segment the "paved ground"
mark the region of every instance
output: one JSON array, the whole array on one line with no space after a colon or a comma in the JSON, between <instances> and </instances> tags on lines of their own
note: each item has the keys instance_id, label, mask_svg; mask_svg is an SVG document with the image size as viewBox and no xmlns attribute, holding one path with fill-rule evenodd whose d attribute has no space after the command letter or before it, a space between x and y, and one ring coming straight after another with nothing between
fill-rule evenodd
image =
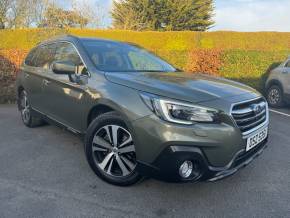
<instances>
[{"instance_id":1,"label":"paved ground","mask_svg":"<svg viewBox=\"0 0 290 218\"><path fill-rule=\"evenodd\" d=\"M290 118L284 115L271 112L271 135L268 149L249 166L231 177L215 183L183 184L170 184L152 180L147 180L132 187L122 188L109 185L103 182L94 175L87 164L85 159L81 140L75 136L54 126L47 126L35 129L29 129L23 126L15 106L0 105L0 217L116 217L250 217L290 217ZM282 111L290 114L290 109Z\"/></svg>"}]
</instances>

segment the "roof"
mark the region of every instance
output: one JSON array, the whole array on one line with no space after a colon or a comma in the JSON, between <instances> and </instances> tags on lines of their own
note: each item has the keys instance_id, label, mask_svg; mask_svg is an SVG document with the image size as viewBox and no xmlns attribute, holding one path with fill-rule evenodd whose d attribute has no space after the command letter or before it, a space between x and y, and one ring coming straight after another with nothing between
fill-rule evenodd
<instances>
[{"instance_id":1,"label":"roof","mask_svg":"<svg viewBox=\"0 0 290 218\"><path fill-rule=\"evenodd\" d=\"M64 34L66 35L60 35L53 37L50 38L46 40L39 43L39 44L43 44L56 41L64 40L68 40L70 41L74 39L78 39L78 37L76 36L70 35Z\"/></svg>"},{"instance_id":2,"label":"roof","mask_svg":"<svg viewBox=\"0 0 290 218\"><path fill-rule=\"evenodd\" d=\"M84 40L93 41L100 41L116 43L123 43L137 46L139 46L135 44L130 42L124 42L116 40L107 39L103 38L87 37L80 37L72 35L66 34L65 35L61 35L53 37L49 39L39 43L39 44L43 44L51 42L59 41L63 40L68 41L75 41L80 40L80 41Z\"/></svg>"}]
</instances>

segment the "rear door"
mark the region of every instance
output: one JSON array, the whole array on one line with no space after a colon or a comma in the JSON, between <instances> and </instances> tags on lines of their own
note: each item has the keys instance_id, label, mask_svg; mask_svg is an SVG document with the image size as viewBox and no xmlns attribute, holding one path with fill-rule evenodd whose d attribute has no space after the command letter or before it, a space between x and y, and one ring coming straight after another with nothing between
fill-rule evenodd
<instances>
[{"instance_id":1,"label":"rear door","mask_svg":"<svg viewBox=\"0 0 290 218\"><path fill-rule=\"evenodd\" d=\"M48 74L47 80L44 84L44 97L47 103L47 115L61 123L75 130L79 130L84 124L85 118L84 120L85 103L84 105L85 98L85 94L86 84L80 84L73 78L76 78L76 74L70 77L67 75L60 75L53 73L50 67ZM80 57L75 47L71 43L67 42L59 42L55 44L56 48L56 51L54 59L56 61L71 61L77 66L82 69L83 76L88 76L85 66Z\"/></svg>"},{"instance_id":2,"label":"rear door","mask_svg":"<svg viewBox=\"0 0 290 218\"><path fill-rule=\"evenodd\" d=\"M25 61L23 70L24 76L24 86L26 91L27 91L30 103L31 106L35 109L43 113L45 111L43 95L43 81L46 74L47 69L46 68L49 61L49 55L54 51L50 51L47 45L41 45L30 52Z\"/></svg>"}]
</instances>

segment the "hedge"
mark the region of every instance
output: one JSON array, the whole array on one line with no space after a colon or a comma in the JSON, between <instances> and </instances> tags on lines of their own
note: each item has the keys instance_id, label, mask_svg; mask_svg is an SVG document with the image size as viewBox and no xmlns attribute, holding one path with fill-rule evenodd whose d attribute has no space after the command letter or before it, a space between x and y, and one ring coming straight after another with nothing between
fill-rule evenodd
<instances>
[{"instance_id":1,"label":"hedge","mask_svg":"<svg viewBox=\"0 0 290 218\"><path fill-rule=\"evenodd\" d=\"M231 50L223 53L222 58L223 64L220 70L219 75L223 77L235 80L249 85L257 89L262 92L264 87L264 83L270 71L282 63L287 58L290 53L290 50L286 51L247 51L235 50Z\"/></svg>"},{"instance_id":2,"label":"hedge","mask_svg":"<svg viewBox=\"0 0 290 218\"><path fill-rule=\"evenodd\" d=\"M49 30L41 29L23 29L21 30L0 30L0 102L11 102L15 101L14 92L14 86L15 76L20 65L28 50L41 41L56 35L65 34L70 34L87 37L96 37L113 39L131 42L138 44L150 50L170 62L177 67L193 73L198 72L203 72L243 82L262 91L263 87L263 83L269 71L286 59L290 52L290 33L275 33L270 32L250 33L228 32L207 32L203 33L197 32L138 32L132 31L110 30L74 29L68 29L64 30L54 29Z\"/></svg>"},{"instance_id":3,"label":"hedge","mask_svg":"<svg viewBox=\"0 0 290 218\"><path fill-rule=\"evenodd\" d=\"M0 50L0 103L11 103L15 102L15 83L16 75L19 69L19 67L27 53L27 51L15 49L10 49L12 50Z\"/></svg>"},{"instance_id":4,"label":"hedge","mask_svg":"<svg viewBox=\"0 0 290 218\"><path fill-rule=\"evenodd\" d=\"M277 51L290 50L290 33L264 32L249 33L233 32L193 32L189 31L173 32L155 32L151 31L139 32L135 31L113 30L78 29L36 29L0 30L0 48L5 49L13 48L24 49L29 49L39 42L56 35L65 34L71 34L86 37L96 37L113 39L123 41L127 41L139 44L151 50L180 51L189 51L196 48L203 49L216 49L231 50L235 49L244 50L260 50Z\"/></svg>"}]
</instances>

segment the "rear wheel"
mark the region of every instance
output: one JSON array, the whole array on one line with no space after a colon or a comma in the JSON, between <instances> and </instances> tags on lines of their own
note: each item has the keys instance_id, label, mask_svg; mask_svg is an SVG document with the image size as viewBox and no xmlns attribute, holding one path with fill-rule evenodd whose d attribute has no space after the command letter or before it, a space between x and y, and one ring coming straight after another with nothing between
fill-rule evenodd
<instances>
[{"instance_id":1,"label":"rear wheel","mask_svg":"<svg viewBox=\"0 0 290 218\"><path fill-rule=\"evenodd\" d=\"M275 107L276 108L284 106L284 102L283 91L281 87L277 85L271 85L267 91L267 98L268 102L271 107Z\"/></svg>"},{"instance_id":2,"label":"rear wheel","mask_svg":"<svg viewBox=\"0 0 290 218\"><path fill-rule=\"evenodd\" d=\"M135 147L132 136L121 117L116 112L111 112L98 116L90 125L87 132L85 144L85 150L88 162L95 173L104 180L112 184L123 186L127 186L135 183L139 181L141 177L136 170L136 164L137 166Z\"/></svg>"},{"instance_id":3,"label":"rear wheel","mask_svg":"<svg viewBox=\"0 0 290 218\"><path fill-rule=\"evenodd\" d=\"M42 119L34 114L33 113L28 99L27 92L24 90L22 90L19 96L19 100L18 105L19 103L19 109L21 113L21 117L23 122L26 126L31 128L39 126L43 124L44 123Z\"/></svg>"}]
</instances>

